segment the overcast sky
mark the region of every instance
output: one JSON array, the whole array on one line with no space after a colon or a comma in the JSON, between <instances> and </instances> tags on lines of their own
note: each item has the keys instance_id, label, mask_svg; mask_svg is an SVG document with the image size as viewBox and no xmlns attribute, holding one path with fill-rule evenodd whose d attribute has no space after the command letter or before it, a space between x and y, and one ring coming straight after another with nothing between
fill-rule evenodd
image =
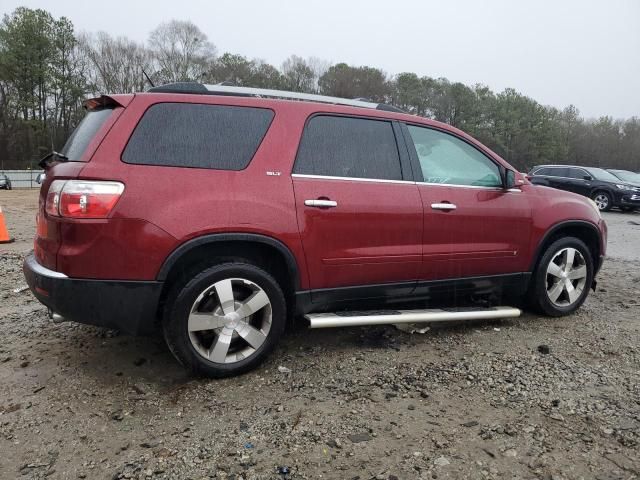
<instances>
[{"instance_id":1,"label":"overcast sky","mask_svg":"<svg viewBox=\"0 0 640 480\"><path fill-rule=\"evenodd\" d=\"M362 1L336 0L309 1L299 0L218 0L214 1L124 0L95 1L81 0L0 0L0 12L8 13L18 6L47 9L56 17L65 15L72 20L78 30L95 31L102 30L144 41L155 25L174 18L193 21L205 32L221 54L227 51L265 60L278 66L288 55L315 56L329 61L378 67L391 74L407 71L471 84L482 83L497 91L512 87L544 104L562 107L574 103L585 117L608 115L616 117L640 116L640 0L486 0L429 1L411 0Z\"/></svg>"}]
</instances>

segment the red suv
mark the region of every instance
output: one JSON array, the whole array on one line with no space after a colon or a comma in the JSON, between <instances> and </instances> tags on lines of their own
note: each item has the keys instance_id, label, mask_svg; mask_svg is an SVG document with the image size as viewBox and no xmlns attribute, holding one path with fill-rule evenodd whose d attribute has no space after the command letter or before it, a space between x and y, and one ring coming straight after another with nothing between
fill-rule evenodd
<instances>
[{"instance_id":1,"label":"red suv","mask_svg":"<svg viewBox=\"0 0 640 480\"><path fill-rule=\"evenodd\" d=\"M170 349L181 363L193 371L212 376L232 375L255 367L275 345L290 320L304 315L313 327L519 316L518 308L500 306L527 303L544 314L558 316L573 312L584 302L605 254L607 229L594 202L576 194L534 185L488 148L455 128L370 102L268 90L188 83L157 87L144 94L102 96L86 102L87 115L60 153L53 152L41 162L47 171L41 190L34 253L25 259L24 274L33 293L56 318L109 327L136 334L162 328Z\"/></svg>"}]
</instances>

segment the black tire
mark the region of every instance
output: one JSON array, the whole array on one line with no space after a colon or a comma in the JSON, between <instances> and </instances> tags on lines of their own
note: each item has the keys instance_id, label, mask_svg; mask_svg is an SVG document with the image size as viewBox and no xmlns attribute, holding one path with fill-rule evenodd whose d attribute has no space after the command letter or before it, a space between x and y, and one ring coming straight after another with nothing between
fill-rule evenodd
<instances>
[{"instance_id":1,"label":"black tire","mask_svg":"<svg viewBox=\"0 0 640 480\"><path fill-rule=\"evenodd\" d=\"M605 191L597 191L593 194L592 198L597 204L600 211L609 211L613 206L613 200L611 194ZM599 202L599 199L603 200Z\"/></svg>"},{"instance_id":2,"label":"black tire","mask_svg":"<svg viewBox=\"0 0 640 480\"><path fill-rule=\"evenodd\" d=\"M543 253L532 276L528 294L529 305L536 311L541 314L553 317L558 317L572 314L583 304L588 294L592 284L594 272L594 264L591 252L582 240L574 237L564 237L553 242ZM567 248L572 248L580 252L586 268L586 281L581 293L577 299L569 305L564 306L560 306L552 302L547 291L548 285L548 278L547 269L551 261L558 253Z\"/></svg>"},{"instance_id":3,"label":"black tire","mask_svg":"<svg viewBox=\"0 0 640 480\"><path fill-rule=\"evenodd\" d=\"M247 372L260 364L273 349L282 335L286 325L287 311L285 297L279 285L271 275L257 266L246 263L224 263L209 267L203 266L203 270L191 279L182 281L174 285L167 298L162 323L165 340L170 350L180 363L195 374L216 378L232 376ZM217 282L230 279L247 279L265 292L270 303L271 315L270 328L263 343L247 357L232 363L215 362L206 358L198 352L188 331L189 319L192 307L200 295Z\"/></svg>"}]
</instances>

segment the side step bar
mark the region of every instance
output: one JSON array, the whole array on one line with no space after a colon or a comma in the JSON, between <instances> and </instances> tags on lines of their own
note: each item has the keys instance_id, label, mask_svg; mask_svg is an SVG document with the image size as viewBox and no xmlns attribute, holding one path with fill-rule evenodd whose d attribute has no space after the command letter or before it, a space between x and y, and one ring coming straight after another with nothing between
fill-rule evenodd
<instances>
[{"instance_id":1,"label":"side step bar","mask_svg":"<svg viewBox=\"0 0 640 480\"><path fill-rule=\"evenodd\" d=\"M474 309L451 309L447 310L435 309L413 310L348 312L328 313L308 314L304 317L309 320L311 328L349 327L354 326L413 323L459 321L489 319L510 318L520 317L521 309L501 306L492 308Z\"/></svg>"}]
</instances>

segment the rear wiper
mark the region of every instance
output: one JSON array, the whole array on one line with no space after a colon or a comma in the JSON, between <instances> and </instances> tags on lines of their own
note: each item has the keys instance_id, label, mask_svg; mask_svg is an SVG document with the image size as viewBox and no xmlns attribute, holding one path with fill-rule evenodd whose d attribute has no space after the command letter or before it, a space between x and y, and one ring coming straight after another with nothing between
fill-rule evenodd
<instances>
[{"instance_id":1,"label":"rear wiper","mask_svg":"<svg viewBox=\"0 0 640 480\"><path fill-rule=\"evenodd\" d=\"M41 168L45 168L49 167L52 162L56 161L61 162L65 162L70 161L68 157L62 154L55 151L51 151L51 152L41 159L38 164Z\"/></svg>"}]
</instances>

